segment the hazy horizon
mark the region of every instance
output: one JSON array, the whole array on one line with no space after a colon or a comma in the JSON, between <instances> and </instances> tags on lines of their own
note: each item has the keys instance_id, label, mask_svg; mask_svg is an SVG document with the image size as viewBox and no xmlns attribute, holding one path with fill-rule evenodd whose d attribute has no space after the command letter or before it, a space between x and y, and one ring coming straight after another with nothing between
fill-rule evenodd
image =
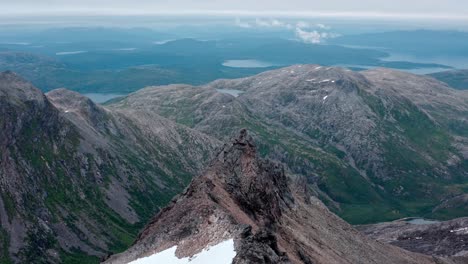
<instances>
[{"instance_id":1,"label":"hazy horizon","mask_svg":"<svg viewBox=\"0 0 468 264\"><path fill-rule=\"evenodd\" d=\"M203 0L195 2L187 0L167 1L158 1L142 0L138 1L122 0L108 1L110 0L97 1L91 0L71 1L46 0L41 2L30 0L18 0L14 2L2 0L0 14L10 17L19 15L26 16L41 16L80 15L84 16L95 15L206 15L252 16L303 17L327 17L397 19L431 19L454 20L468 20L468 2L464 3L458 0L447 0L442 2L435 0L417 0L413 1L395 0L391 2L382 0L345 1L341 0L316 1L296 0L291 1L263 0L252 1L242 0L233 2L224 0L219 1Z\"/></svg>"}]
</instances>

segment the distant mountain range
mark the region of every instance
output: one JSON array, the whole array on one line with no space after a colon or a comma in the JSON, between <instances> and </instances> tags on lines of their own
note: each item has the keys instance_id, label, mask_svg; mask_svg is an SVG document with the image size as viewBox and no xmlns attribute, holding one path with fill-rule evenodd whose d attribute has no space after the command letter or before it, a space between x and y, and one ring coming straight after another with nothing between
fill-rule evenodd
<instances>
[{"instance_id":1,"label":"distant mountain range","mask_svg":"<svg viewBox=\"0 0 468 264\"><path fill-rule=\"evenodd\" d=\"M177 244L185 237L201 239L191 247L189 243L180 256L188 256L225 239L234 238L244 229L244 238L235 243L237 250L259 249L258 254L268 252L285 261L287 256L294 262L300 258L305 263L329 259L339 263L349 253L349 259L388 259L388 264L406 260L410 263L433 263L430 259L376 243L364 237L322 206L320 200L332 211L353 224L375 223L410 216L449 219L467 215L468 144L468 92L453 89L433 78L384 69L355 72L346 69L313 65L297 65L265 72L252 77L230 80L222 79L203 86L177 85L146 88L102 106L77 93L62 88L45 94L13 72L0 74L0 151L0 210L1 214L0 259L2 263L96 263L101 257L128 249L147 220L162 208L214 159L204 176L198 177L179 199L154 218L139 237L129 258L148 255L150 250L165 250ZM297 226L312 238L320 237L320 241L303 240L299 233L288 231L287 226ZM213 224L213 237L204 237L202 231L188 222L203 226ZM228 141L234 135L238 143L228 143L225 154L216 155L223 141ZM274 232L258 233L256 227L278 227ZM237 135L242 128L247 128L252 138ZM220 213L219 218L208 217L210 208ZM254 154L277 161L280 166L261 159ZM253 230L239 228L246 220ZM160 228L181 227L185 228L160 232ZM218 220L232 233L223 233ZM209 182L206 175L218 175ZM190 195L203 198L191 201ZM239 217L233 225L230 217ZM293 251L294 245L301 251Z\"/></svg>"},{"instance_id":2,"label":"distant mountain range","mask_svg":"<svg viewBox=\"0 0 468 264\"><path fill-rule=\"evenodd\" d=\"M425 48L434 56L439 56L439 51L456 52L463 56L462 44L466 43L464 34L453 34L443 31L388 32L381 35L348 35L333 39L326 43L314 45L283 37L250 35L242 37L235 35L214 40L183 38L141 29L70 28L44 31L42 36L26 34L22 37L8 34L4 37L8 41L4 43L0 42L0 70L13 70L44 91L65 87L80 92L121 93L129 93L147 86L180 83L195 85L202 85L221 78L240 78L254 75L264 71L290 65L314 63L325 65L345 66L357 70L379 67L385 67L424 73L451 69L458 66L443 62L419 61L410 57L392 58L393 53L404 52L412 54ZM230 66L224 62L231 61L256 61L265 66L257 68L248 65L238 66ZM453 46L442 47L443 41L435 41L449 36L453 38ZM366 40L374 46L368 48L358 41ZM422 45L418 38L434 40ZM383 43L373 43L382 39L388 39Z\"/></svg>"},{"instance_id":3,"label":"distant mountain range","mask_svg":"<svg viewBox=\"0 0 468 264\"><path fill-rule=\"evenodd\" d=\"M434 57L447 56L464 57L468 57L468 51L465 44L468 40L468 33L464 31L448 30L403 30L401 31L396 31L373 33L369 33L350 35L343 35L330 41L335 44L340 44L380 49L419 56Z\"/></svg>"}]
</instances>

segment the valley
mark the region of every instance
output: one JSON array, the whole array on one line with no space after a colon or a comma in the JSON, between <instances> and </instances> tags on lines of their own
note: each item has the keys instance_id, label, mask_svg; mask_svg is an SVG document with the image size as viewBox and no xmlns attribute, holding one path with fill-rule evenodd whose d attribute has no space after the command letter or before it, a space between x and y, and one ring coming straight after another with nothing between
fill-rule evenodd
<instances>
[{"instance_id":1,"label":"valley","mask_svg":"<svg viewBox=\"0 0 468 264\"><path fill-rule=\"evenodd\" d=\"M247 129L254 140L258 156L281 163L289 179L297 179L296 186L334 213L353 224L372 224L408 217L447 220L465 216L467 210L466 187L468 156L468 124L465 118L468 112L468 94L429 77L384 69L355 72L345 68L310 65L295 65L240 79L221 79L202 86L178 85L145 88L129 95L115 98L103 105L96 104L88 98L66 89L56 89L45 94L13 72L2 72L0 81L2 121L1 203L2 239L1 258L16 262L41 259L47 262L96 263L99 259L122 251L132 244L140 229L177 194L206 169L220 148L242 129ZM415 219L418 224L395 225L393 233L407 232L406 237L420 237L410 229L403 229L410 225L423 233L427 226L437 225L433 230L464 228L443 222L436 223ZM384 240L390 229L385 228L379 237L369 234L373 239ZM403 242L389 243L418 252L418 248L409 247ZM378 224L364 230L380 230Z\"/></svg>"}]
</instances>

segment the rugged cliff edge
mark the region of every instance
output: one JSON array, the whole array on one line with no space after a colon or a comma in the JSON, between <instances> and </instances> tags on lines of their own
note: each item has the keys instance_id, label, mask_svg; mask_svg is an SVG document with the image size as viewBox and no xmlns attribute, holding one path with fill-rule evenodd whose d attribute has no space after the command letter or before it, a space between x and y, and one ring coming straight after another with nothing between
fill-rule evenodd
<instances>
[{"instance_id":1,"label":"rugged cliff edge","mask_svg":"<svg viewBox=\"0 0 468 264\"><path fill-rule=\"evenodd\" d=\"M280 164L259 158L255 144L246 131L242 130L239 136L228 143L204 173L193 180L189 187L168 206L159 212L144 229L133 246L124 252L110 257L105 263L144 263L152 258L165 257L175 248L174 257L195 261L211 246L216 253L221 242L233 240L235 253L232 259L217 262L213 259L213 263L363 263L441 263L448 261L406 251L396 247L380 243L366 237L332 213L317 199L310 195L300 177L292 179L286 176L284 167Z\"/></svg>"}]
</instances>

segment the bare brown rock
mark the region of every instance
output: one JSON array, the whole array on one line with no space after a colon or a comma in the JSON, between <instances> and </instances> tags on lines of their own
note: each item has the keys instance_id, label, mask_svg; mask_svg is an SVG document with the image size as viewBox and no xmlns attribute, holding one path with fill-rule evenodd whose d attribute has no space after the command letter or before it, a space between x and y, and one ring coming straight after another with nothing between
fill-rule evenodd
<instances>
[{"instance_id":1,"label":"bare brown rock","mask_svg":"<svg viewBox=\"0 0 468 264\"><path fill-rule=\"evenodd\" d=\"M177 257L192 256L208 246L215 245L224 240L234 238L237 254L232 263L424 263L444 263L442 259L436 260L428 256L410 252L372 240L361 234L351 226L330 212L318 199L311 197L304 199L307 195L303 190L303 186L295 186L286 175L282 165L259 158L255 144L243 129L239 136L226 145L209 167L203 174L195 178L185 192L175 199L172 204L160 211L144 229L133 246L123 253L111 257L104 263L127 263L133 260L156 253L177 245Z\"/></svg>"}]
</instances>

